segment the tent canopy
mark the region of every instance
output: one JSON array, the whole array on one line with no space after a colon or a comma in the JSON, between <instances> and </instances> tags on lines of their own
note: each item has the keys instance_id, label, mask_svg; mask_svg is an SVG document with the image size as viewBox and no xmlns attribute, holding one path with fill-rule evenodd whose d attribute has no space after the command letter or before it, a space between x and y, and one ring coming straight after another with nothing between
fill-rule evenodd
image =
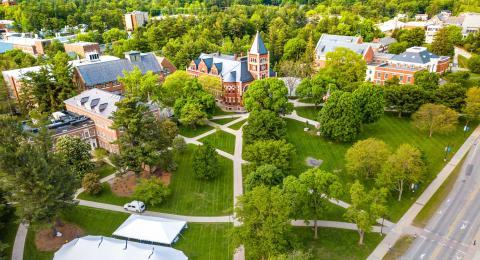
<instances>
[{"instance_id":1,"label":"tent canopy","mask_svg":"<svg viewBox=\"0 0 480 260\"><path fill-rule=\"evenodd\" d=\"M55 254L53 260L82 260L86 259L91 260L103 260L107 259L124 260L129 260L133 259L140 260L187 260L187 258L182 251L174 249L170 247L158 246L126 241L113 238L97 236L87 236L75 239L63 245Z\"/></svg>"},{"instance_id":2,"label":"tent canopy","mask_svg":"<svg viewBox=\"0 0 480 260\"><path fill-rule=\"evenodd\" d=\"M155 217L145 216L132 214L113 234L115 236L157 243L171 245L187 223L184 221Z\"/></svg>"}]
</instances>

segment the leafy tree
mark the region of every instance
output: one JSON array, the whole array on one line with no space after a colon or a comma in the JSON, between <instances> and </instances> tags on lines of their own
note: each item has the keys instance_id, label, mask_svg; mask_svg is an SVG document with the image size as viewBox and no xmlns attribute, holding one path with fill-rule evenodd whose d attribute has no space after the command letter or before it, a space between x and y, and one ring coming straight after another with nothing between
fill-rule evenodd
<instances>
[{"instance_id":1,"label":"leafy tree","mask_svg":"<svg viewBox=\"0 0 480 260\"><path fill-rule=\"evenodd\" d=\"M380 186L393 188L399 192L398 201L401 201L405 183L418 183L425 172L425 165L422 159L422 153L416 148L409 144L402 144L386 161L381 172L376 179L376 183Z\"/></svg>"},{"instance_id":2,"label":"leafy tree","mask_svg":"<svg viewBox=\"0 0 480 260\"><path fill-rule=\"evenodd\" d=\"M82 186L87 193L93 195L95 195L102 191L102 185L100 182L100 176L95 173L91 172L84 175L82 181Z\"/></svg>"},{"instance_id":3,"label":"leafy tree","mask_svg":"<svg viewBox=\"0 0 480 260\"><path fill-rule=\"evenodd\" d=\"M350 206L345 214L346 219L356 224L360 238L359 241L359 245L363 245L365 233L370 232L377 219L381 217L386 211L385 200L388 192L385 188L377 189L371 189L368 193L362 184L358 180L351 186L350 191L351 204Z\"/></svg>"},{"instance_id":4,"label":"leafy tree","mask_svg":"<svg viewBox=\"0 0 480 260\"><path fill-rule=\"evenodd\" d=\"M233 239L234 246L244 245L249 256L255 259L269 259L269 257L285 253L291 246L290 240L289 236L292 228L290 222L291 205L290 201L280 188L276 187L269 188L265 186L259 186L239 197L235 210L235 215L238 221L243 224L237 227L230 233Z\"/></svg>"},{"instance_id":5,"label":"leafy tree","mask_svg":"<svg viewBox=\"0 0 480 260\"><path fill-rule=\"evenodd\" d=\"M187 82L183 89L183 93L181 97L175 101L174 108L174 113L175 115L183 125L195 126L196 125L201 124L212 114L215 107L215 98L210 94L206 92L198 82L196 80Z\"/></svg>"},{"instance_id":6,"label":"leafy tree","mask_svg":"<svg viewBox=\"0 0 480 260\"><path fill-rule=\"evenodd\" d=\"M384 111L385 103L382 90L370 83L364 83L352 93L353 95L358 105L359 105L362 116L362 123L372 123L377 121L383 115Z\"/></svg>"},{"instance_id":7,"label":"leafy tree","mask_svg":"<svg viewBox=\"0 0 480 260\"><path fill-rule=\"evenodd\" d=\"M388 46L388 52L394 54L399 54L405 51L408 47L408 42L394 42Z\"/></svg>"},{"instance_id":8,"label":"leafy tree","mask_svg":"<svg viewBox=\"0 0 480 260\"><path fill-rule=\"evenodd\" d=\"M383 141L372 138L367 138L369 139L362 140L355 143L352 147L348 149L345 156L346 160L346 167L349 173L354 175L358 178L371 178L376 176L381 170L383 164L388 157L390 153L387 145Z\"/></svg>"},{"instance_id":9,"label":"leafy tree","mask_svg":"<svg viewBox=\"0 0 480 260\"><path fill-rule=\"evenodd\" d=\"M461 84L455 83L447 83L440 86L435 94L436 103L444 105L448 107L459 111L464 105L464 101L466 96L466 89Z\"/></svg>"},{"instance_id":10,"label":"leafy tree","mask_svg":"<svg viewBox=\"0 0 480 260\"><path fill-rule=\"evenodd\" d=\"M386 104L389 108L397 111L400 118L404 113L412 113L417 110L420 106L426 102L427 96L425 90L417 86L413 85L397 85L393 86L385 87L385 96Z\"/></svg>"},{"instance_id":11,"label":"leafy tree","mask_svg":"<svg viewBox=\"0 0 480 260\"><path fill-rule=\"evenodd\" d=\"M458 113L451 109L443 105L433 104L426 104L421 106L419 110L413 114L413 124L418 128L423 131L428 131L430 138L434 132L446 133L454 131L455 127L458 122Z\"/></svg>"},{"instance_id":12,"label":"leafy tree","mask_svg":"<svg viewBox=\"0 0 480 260\"><path fill-rule=\"evenodd\" d=\"M212 95L217 98L220 98L222 94L223 90L222 82L220 78L215 76L206 75L202 75L198 77L198 81L201 86L202 86L204 90Z\"/></svg>"},{"instance_id":13,"label":"leafy tree","mask_svg":"<svg viewBox=\"0 0 480 260\"><path fill-rule=\"evenodd\" d=\"M75 174L79 180L82 179L85 174L92 171L95 166L91 160L92 158L91 153L91 149L90 145L78 137L67 136L63 136L56 141L55 148L57 154L61 160L63 165L70 168Z\"/></svg>"},{"instance_id":14,"label":"leafy tree","mask_svg":"<svg viewBox=\"0 0 480 260\"><path fill-rule=\"evenodd\" d=\"M115 42L119 40L123 40L127 39L128 35L126 31L118 29L119 28L113 28L109 30L104 32L102 35L103 41L106 43L110 43Z\"/></svg>"},{"instance_id":15,"label":"leafy tree","mask_svg":"<svg viewBox=\"0 0 480 260\"><path fill-rule=\"evenodd\" d=\"M321 74L319 74L311 79L307 78L303 79L297 88L296 93L299 97L304 98L312 99L314 104L316 106L324 101L323 99L325 95L328 90L335 90L336 86L333 80Z\"/></svg>"},{"instance_id":16,"label":"leafy tree","mask_svg":"<svg viewBox=\"0 0 480 260\"><path fill-rule=\"evenodd\" d=\"M284 188L287 194L291 196L294 207L294 211L292 212L295 218L309 219L313 219L314 225L314 239L318 239L318 229L317 220L321 219L325 216L325 212L331 205L329 199L340 197L343 193L343 188L337 176L331 173L316 168L314 169L310 169L303 173L297 178L293 176L288 176L284 181Z\"/></svg>"},{"instance_id":17,"label":"leafy tree","mask_svg":"<svg viewBox=\"0 0 480 260\"><path fill-rule=\"evenodd\" d=\"M147 178L149 179L142 178L136 186L133 196L137 199L143 201L147 204L153 206L158 206L162 204L171 193L171 190L164 184L160 178L154 177Z\"/></svg>"},{"instance_id":18,"label":"leafy tree","mask_svg":"<svg viewBox=\"0 0 480 260\"><path fill-rule=\"evenodd\" d=\"M406 42L408 43L408 47L417 46L422 46L424 42L425 38L425 33L423 28L414 28L412 29L403 29L399 31L396 35L396 38L398 42Z\"/></svg>"},{"instance_id":19,"label":"leafy tree","mask_svg":"<svg viewBox=\"0 0 480 260\"><path fill-rule=\"evenodd\" d=\"M295 148L292 144L288 143L284 140L265 140L263 141L257 141L252 144L246 146L243 154L244 158L249 161L252 165L254 169L262 165L266 164L270 164L276 167L282 171L285 175L289 172L291 165L291 158L295 152Z\"/></svg>"},{"instance_id":20,"label":"leafy tree","mask_svg":"<svg viewBox=\"0 0 480 260\"><path fill-rule=\"evenodd\" d=\"M159 84L160 80L159 76L151 71L148 71L144 76L140 69L136 65L133 70L129 72L127 71L123 71L123 77L119 77L118 81L124 86L125 91L132 95L139 97L141 101L145 102L150 99L150 96L159 88Z\"/></svg>"},{"instance_id":21,"label":"leafy tree","mask_svg":"<svg viewBox=\"0 0 480 260\"><path fill-rule=\"evenodd\" d=\"M325 105L320 112L319 115L320 130L322 134L327 137L338 141L347 142L354 140L360 130L362 119L362 115L358 105L352 93L337 91L332 93Z\"/></svg>"},{"instance_id":22,"label":"leafy tree","mask_svg":"<svg viewBox=\"0 0 480 260\"><path fill-rule=\"evenodd\" d=\"M250 113L248 120L248 124L243 127L243 133L244 139L246 144L252 143L259 140L269 140L271 139L276 140L283 139L286 134L286 122L279 115L272 111L268 110L255 110Z\"/></svg>"},{"instance_id":23,"label":"leafy tree","mask_svg":"<svg viewBox=\"0 0 480 260\"><path fill-rule=\"evenodd\" d=\"M212 179L216 177L220 174L219 168L218 155L215 149L212 145L208 143L204 143L204 145L198 146L195 150L193 160L193 169L196 177L203 179Z\"/></svg>"},{"instance_id":24,"label":"leafy tree","mask_svg":"<svg viewBox=\"0 0 480 260\"><path fill-rule=\"evenodd\" d=\"M469 68L471 72L476 73L480 73L480 55L473 55L468 61L468 68Z\"/></svg>"},{"instance_id":25,"label":"leafy tree","mask_svg":"<svg viewBox=\"0 0 480 260\"><path fill-rule=\"evenodd\" d=\"M326 58L326 64L325 68L321 70L321 74L333 79L337 85L340 89L345 88L350 84L354 82L360 82L364 81L366 73L367 66L365 60L363 60L362 56L346 48L340 47L335 49L335 51L327 53Z\"/></svg>"},{"instance_id":26,"label":"leafy tree","mask_svg":"<svg viewBox=\"0 0 480 260\"><path fill-rule=\"evenodd\" d=\"M430 50L434 53L438 55L453 56L454 52L454 45L460 42L463 37L461 32L462 28L455 26L446 26L441 29L436 33L433 41L430 46Z\"/></svg>"},{"instance_id":27,"label":"leafy tree","mask_svg":"<svg viewBox=\"0 0 480 260\"><path fill-rule=\"evenodd\" d=\"M297 86L299 79L306 77L309 73L308 65L307 65L300 60L283 60L277 65L279 73L284 78L282 79L285 83L288 88L290 97L293 93L293 92Z\"/></svg>"},{"instance_id":28,"label":"leafy tree","mask_svg":"<svg viewBox=\"0 0 480 260\"><path fill-rule=\"evenodd\" d=\"M466 117L468 121L467 122L471 121L476 120L479 118L480 114L480 88L478 87L472 87L467 90L466 95L465 101L465 105L463 109L463 112Z\"/></svg>"},{"instance_id":29,"label":"leafy tree","mask_svg":"<svg viewBox=\"0 0 480 260\"><path fill-rule=\"evenodd\" d=\"M283 57L283 59L288 60L299 60L304 54L306 49L306 45L307 45L306 41L300 38L293 38L289 40L288 40L284 46Z\"/></svg>"},{"instance_id":30,"label":"leafy tree","mask_svg":"<svg viewBox=\"0 0 480 260\"><path fill-rule=\"evenodd\" d=\"M174 151L179 153L182 154L186 151L187 147L187 145L184 138L179 136L178 136L173 139L172 147L173 146Z\"/></svg>"},{"instance_id":31,"label":"leafy tree","mask_svg":"<svg viewBox=\"0 0 480 260\"><path fill-rule=\"evenodd\" d=\"M176 100L182 97L185 85L189 82L193 80L191 76L185 71L178 70L173 73L167 76L164 81L159 92L157 93L155 97L158 102L165 106L172 107L174 106Z\"/></svg>"},{"instance_id":32,"label":"leafy tree","mask_svg":"<svg viewBox=\"0 0 480 260\"><path fill-rule=\"evenodd\" d=\"M289 114L293 109L293 105L289 103L287 98L288 92L284 82L279 79L273 78L269 78L265 79L257 80L250 84L249 88L244 94L244 99L245 109L250 112L257 110L270 110L276 113Z\"/></svg>"},{"instance_id":33,"label":"leafy tree","mask_svg":"<svg viewBox=\"0 0 480 260\"><path fill-rule=\"evenodd\" d=\"M462 86L466 86L470 78L470 73L467 71L459 71L457 72L449 73L445 75L445 79L450 83L458 83L462 85Z\"/></svg>"},{"instance_id":34,"label":"leafy tree","mask_svg":"<svg viewBox=\"0 0 480 260\"><path fill-rule=\"evenodd\" d=\"M281 184L283 179L284 175L281 170L277 169L274 165L265 164L260 166L254 171L248 174L245 180L245 186L247 190L251 190L255 187L262 185L269 186L275 186Z\"/></svg>"},{"instance_id":35,"label":"leafy tree","mask_svg":"<svg viewBox=\"0 0 480 260\"><path fill-rule=\"evenodd\" d=\"M433 72L430 72L426 70L422 70L415 73L414 76L415 81L414 84L424 89L425 90L436 90L438 87L438 83L440 78L438 74Z\"/></svg>"}]
</instances>

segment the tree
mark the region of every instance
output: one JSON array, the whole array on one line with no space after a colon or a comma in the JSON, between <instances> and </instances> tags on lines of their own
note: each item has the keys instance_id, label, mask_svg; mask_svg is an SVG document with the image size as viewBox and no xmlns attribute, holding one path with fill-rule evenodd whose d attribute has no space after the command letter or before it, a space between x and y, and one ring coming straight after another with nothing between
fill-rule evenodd
<instances>
[{"instance_id":1,"label":"tree","mask_svg":"<svg viewBox=\"0 0 480 260\"><path fill-rule=\"evenodd\" d=\"M243 155L246 160L250 162L253 168L255 169L260 166L265 164L269 164L273 165L282 171L285 176L289 172L291 165L291 158L295 151L294 146L284 140L266 140L264 141L257 141L252 144L246 146Z\"/></svg>"},{"instance_id":2,"label":"tree","mask_svg":"<svg viewBox=\"0 0 480 260\"><path fill-rule=\"evenodd\" d=\"M362 115L358 106L352 93L337 91L332 93L325 105L320 112L319 115L320 130L322 134L327 137L338 141L347 142L354 140L360 130L362 119Z\"/></svg>"},{"instance_id":3,"label":"tree","mask_svg":"<svg viewBox=\"0 0 480 260\"><path fill-rule=\"evenodd\" d=\"M195 127L197 125L201 124L212 114L215 107L215 98L211 94L207 93L197 81L193 80L186 83L183 88L181 96L175 101L174 108L174 114L179 120L181 124Z\"/></svg>"},{"instance_id":4,"label":"tree","mask_svg":"<svg viewBox=\"0 0 480 260\"><path fill-rule=\"evenodd\" d=\"M246 144L252 143L259 140L269 140L271 139L276 140L283 139L286 134L286 122L276 113L272 111L268 110L255 110L250 113L248 120L248 124L243 127L243 133L244 139Z\"/></svg>"},{"instance_id":5,"label":"tree","mask_svg":"<svg viewBox=\"0 0 480 260\"><path fill-rule=\"evenodd\" d=\"M333 198L339 198L343 193L343 188L337 175L316 168L314 169L310 169L303 173L297 178L293 176L288 176L284 181L284 190L289 195L294 206L293 214L295 218L308 219L313 219L314 225L314 239L318 239L318 229L317 220L321 219L325 216L325 212L331 204L329 200Z\"/></svg>"},{"instance_id":6,"label":"tree","mask_svg":"<svg viewBox=\"0 0 480 260\"><path fill-rule=\"evenodd\" d=\"M100 182L100 177L98 174L91 172L84 175L82 181L82 186L86 193L87 192L89 194L94 195L98 194L102 189L102 185Z\"/></svg>"},{"instance_id":7,"label":"tree","mask_svg":"<svg viewBox=\"0 0 480 260\"><path fill-rule=\"evenodd\" d=\"M321 70L321 74L333 79L336 83L336 84L340 89L345 88L352 83L357 82L361 82L365 80L366 70L367 68L365 60L363 60L362 56L346 48L340 47L335 49L335 51L327 53L326 58L326 64L325 68Z\"/></svg>"},{"instance_id":8,"label":"tree","mask_svg":"<svg viewBox=\"0 0 480 260\"><path fill-rule=\"evenodd\" d=\"M159 75L155 74L151 71L146 72L148 73L143 74L141 70L136 66L133 70L129 72L127 71L123 71L123 77L121 77L117 80L124 86L125 91L131 95L139 97L141 101L145 102L149 100L151 95L159 88L159 84L160 80Z\"/></svg>"},{"instance_id":9,"label":"tree","mask_svg":"<svg viewBox=\"0 0 480 260\"><path fill-rule=\"evenodd\" d=\"M423 28L414 28L412 29L403 29L399 31L396 35L396 38L398 42L406 42L408 43L408 47L417 46L422 46L424 42L425 38L425 33Z\"/></svg>"},{"instance_id":10,"label":"tree","mask_svg":"<svg viewBox=\"0 0 480 260\"><path fill-rule=\"evenodd\" d=\"M110 43L115 42L122 39L127 39L128 35L126 31L118 29L119 28L113 28L109 30L104 32L102 35L103 41L106 43Z\"/></svg>"},{"instance_id":11,"label":"tree","mask_svg":"<svg viewBox=\"0 0 480 260\"><path fill-rule=\"evenodd\" d=\"M219 168L218 155L215 149L212 145L208 143L204 143L204 145L198 146L195 150L193 157L193 169L195 174L197 178L204 179L209 180L207 179L212 179L216 177L220 174Z\"/></svg>"},{"instance_id":12,"label":"tree","mask_svg":"<svg viewBox=\"0 0 480 260\"><path fill-rule=\"evenodd\" d=\"M244 99L245 109L249 112L256 110L270 110L276 113L288 114L293 111L293 105L289 103L287 98L288 92L284 82L279 79L275 78L268 78L266 79L256 80L252 83L250 85L248 89L244 94Z\"/></svg>"},{"instance_id":13,"label":"tree","mask_svg":"<svg viewBox=\"0 0 480 260\"><path fill-rule=\"evenodd\" d=\"M198 81L201 86L202 86L204 90L218 99L222 97L221 96L223 92L223 88L221 79L219 77L208 75L202 75L198 77Z\"/></svg>"},{"instance_id":14,"label":"tree","mask_svg":"<svg viewBox=\"0 0 480 260\"><path fill-rule=\"evenodd\" d=\"M480 88L478 87L473 87L468 89L466 93L465 104L464 109L463 107L463 112L467 119L467 123L471 121L476 120L479 118L480 114Z\"/></svg>"},{"instance_id":15,"label":"tree","mask_svg":"<svg viewBox=\"0 0 480 260\"><path fill-rule=\"evenodd\" d=\"M91 160L92 158L91 153L91 149L90 145L78 137L68 136L63 136L56 141L55 148L57 154L61 160L63 165L71 169L75 174L80 181L83 177L83 176L94 169L95 165Z\"/></svg>"},{"instance_id":16,"label":"tree","mask_svg":"<svg viewBox=\"0 0 480 260\"><path fill-rule=\"evenodd\" d=\"M422 159L422 153L416 148L409 144L402 144L386 161L382 171L378 176L376 180L377 185L384 187L389 187L399 191L398 201L401 201L405 183L418 183L425 172L425 165Z\"/></svg>"},{"instance_id":17,"label":"tree","mask_svg":"<svg viewBox=\"0 0 480 260\"><path fill-rule=\"evenodd\" d=\"M393 85L385 88L385 98L387 107L398 112L398 116L401 117L405 113L412 113L416 111L420 106L426 102L426 92L421 88L417 86L413 85Z\"/></svg>"},{"instance_id":18,"label":"tree","mask_svg":"<svg viewBox=\"0 0 480 260\"><path fill-rule=\"evenodd\" d=\"M438 87L438 83L440 78L438 74L434 72L430 72L426 70L420 70L414 74L414 84L424 89L425 90L436 90Z\"/></svg>"},{"instance_id":19,"label":"tree","mask_svg":"<svg viewBox=\"0 0 480 260\"><path fill-rule=\"evenodd\" d=\"M290 240L289 235L291 231L292 227L290 223L291 204L287 196L277 187L259 186L239 197L235 210L236 219L243 224L237 227L230 233L233 239L233 243L235 247L239 246L243 244L247 250L248 254L254 259L268 259L273 256L286 252L290 245Z\"/></svg>"},{"instance_id":20,"label":"tree","mask_svg":"<svg viewBox=\"0 0 480 260\"><path fill-rule=\"evenodd\" d=\"M466 95L466 88L458 83L447 83L440 86L435 93L435 97L436 103L441 104L458 111L463 107Z\"/></svg>"},{"instance_id":21,"label":"tree","mask_svg":"<svg viewBox=\"0 0 480 260\"><path fill-rule=\"evenodd\" d=\"M379 189L371 189L368 193L362 184L357 180L350 188L351 205L350 206L345 214L346 219L356 224L360 238L359 241L359 245L363 245L365 233L369 232L374 224L375 224L377 219L384 215L386 211L385 200L388 192L385 188Z\"/></svg>"},{"instance_id":22,"label":"tree","mask_svg":"<svg viewBox=\"0 0 480 260\"><path fill-rule=\"evenodd\" d=\"M434 132L446 133L454 131L455 127L458 122L458 113L451 109L443 105L433 104L426 104L421 106L419 110L413 114L413 124L418 128L423 131L428 131L430 138Z\"/></svg>"},{"instance_id":23,"label":"tree","mask_svg":"<svg viewBox=\"0 0 480 260\"><path fill-rule=\"evenodd\" d=\"M281 170L277 169L274 165L269 164L265 164L260 166L254 171L248 174L245 180L245 184L246 190L251 190L255 187L262 185L269 186L275 186L281 184L284 176Z\"/></svg>"},{"instance_id":24,"label":"tree","mask_svg":"<svg viewBox=\"0 0 480 260\"><path fill-rule=\"evenodd\" d=\"M372 138L367 138L369 139L362 140L355 143L352 147L348 149L345 156L346 162L346 167L349 173L356 176L358 178L371 178L376 176L381 170L383 164L388 157L390 152L387 145L383 141Z\"/></svg>"},{"instance_id":25,"label":"tree","mask_svg":"<svg viewBox=\"0 0 480 260\"><path fill-rule=\"evenodd\" d=\"M321 74L319 74L311 79L307 78L303 79L299 85L296 90L296 94L300 97L306 99L311 99L316 106L324 101L323 99L325 95L328 90L335 90L336 86L333 80Z\"/></svg>"},{"instance_id":26,"label":"tree","mask_svg":"<svg viewBox=\"0 0 480 260\"><path fill-rule=\"evenodd\" d=\"M306 49L306 45L307 45L306 41L300 38L293 38L289 40L288 40L284 46L283 57L284 60L299 60L304 54Z\"/></svg>"},{"instance_id":27,"label":"tree","mask_svg":"<svg viewBox=\"0 0 480 260\"><path fill-rule=\"evenodd\" d=\"M309 72L308 73L307 65L303 63L299 60L283 60L278 64L278 68L279 72L283 78L282 79L285 83L288 88L290 97L292 96L294 91L298 84L299 78L303 78L307 76Z\"/></svg>"},{"instance_id":28,"label":"tree","mask_svg":"<svg viewBox=\"0 0 480 260\"><path fill-rule=\"evenodd\" d=\"M480 55L473 55L468 61L468 68L469 68L471 72L479 74L480 72Z\"/></svg>"},{"instance_id":29,"label":"tree","mask_svg":"<svg viewBox=\"0 0 480 260\"><path fill-rule=\"evenodd\" d=\"M408 42L394 42L388 46L388 52L394 54L399 54L405 51L408 47Z\"/></svg>"},{"instance_id":30,"label":"tree","mask_svg":"<svg viewBox=\"0 0 480 260\"><path fill-rule=\"evenodd\" d=\"M171 193L171 190L164 184L160 178L155 177L151 177L147 179L141 178L139 182L136 186L133 196L138 200L144 201L147 204L153 206L158 206L162 204L165 200Z\"/></svg>"},{"instance_id":31,"label":"tree","mask_svg":"<svg viewBox=\"0 0 480 260\"><path fill-rule=\"evenodd\" d=\"M178 70L173 73L167 76L164 81L160 89L156 94L155 99L157 101L163 105L169 107L173 107L176 100L182 97L184 89L186 83L192 81L193 79L186 71Z\"/></svg>"},{"instance_id":32,"label":"tree","mask_svg":"<svg viewBox=\"0 0 480 260\"><path fill-rule=\"evenodd\" d=\"M452 56L454 55L454 45L460 42L463 37L461 32L462 28L455 26L447 26L442 28L436 33L433 41L430 46L430 50L437 55Z\"/></svg>"},{"instance_id":33,"label":"tree","mask_svg":"<svg viewBox=\"0 0 480 260\"><path fill-rule=\"evenodd\" d=\"M377 121L383 115L384 111L385 103L382 90L370 83L364 83L352 93L353 95L358 105L359 105L362 116L362 123L372 123Z\"/></svg>"},{"instance_id":34,"label":"tree","mask_svg":"<svg viewBox=\"0 0 480 260\"><path fill-rule=\"evenodd\" d=\"M186 151L187 147L187 145L184 138L179 136L178 136L173 139L172 145L175 152L182 154Z\"/></svg>"}]
</instances>

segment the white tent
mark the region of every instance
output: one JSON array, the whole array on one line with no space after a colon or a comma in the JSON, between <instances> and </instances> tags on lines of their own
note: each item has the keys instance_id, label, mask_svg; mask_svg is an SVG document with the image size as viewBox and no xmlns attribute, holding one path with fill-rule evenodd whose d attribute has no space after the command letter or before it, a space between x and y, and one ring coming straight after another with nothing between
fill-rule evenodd
<instances>
[{"instance_id":1,"label":"white tent","mask_svg":"<svg viewBox=\"0 0 480 260\"><path fill-rule=\"evenodd\" d=\"M115 236L126 238L163 244L170 245L175 241L182 229L186 226L187 222L177 220L155 217L145 216L132 214L113 234Z\"/></svg>"},{"instance_id":2,"label":"white tent","mask_svg":"<svg viewBox=\"0 0 480 260\"><path fill-rule=\"evenodd\" d=\"M182 251L169 247L151 245L127 241L107 237L95 236L87 236L75 239L63 245L55 254L53 260L104 260L108 259L123 260L187 260L187 258Z\"/></svg>"}]
</instances>

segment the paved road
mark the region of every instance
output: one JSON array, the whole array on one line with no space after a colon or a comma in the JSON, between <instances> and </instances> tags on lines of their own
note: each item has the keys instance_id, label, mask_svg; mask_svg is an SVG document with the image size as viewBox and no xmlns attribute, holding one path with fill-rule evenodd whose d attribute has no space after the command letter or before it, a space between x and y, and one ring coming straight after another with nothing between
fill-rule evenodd
<instances>
[{"instance_id":1,"label":"paved road","mask_svg":"<svg viewBox=\"0 0 480 260\"><path fill-rule=\"evenodd\" d=\"M480 157L479 139L477 139L470 151L467 158L462 166L460 174L452 190L435 215L430 220L421 234L420 233L402 259L471 259L467 255L473 246L473 241L480 238L475 236L480 229Z\"/></svg>"}]
</instances>

